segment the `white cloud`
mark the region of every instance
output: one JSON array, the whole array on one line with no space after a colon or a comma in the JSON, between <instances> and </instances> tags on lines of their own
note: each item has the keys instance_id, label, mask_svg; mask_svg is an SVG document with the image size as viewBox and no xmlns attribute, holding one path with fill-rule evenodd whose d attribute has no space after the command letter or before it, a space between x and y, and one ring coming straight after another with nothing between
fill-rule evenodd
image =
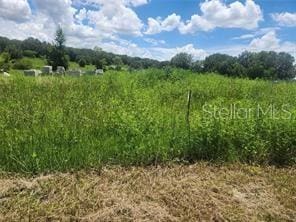
<instances>
[{"instance_id":1,"label":"white cloud","mask_svg":"<svg viewBox=\"0 0 296 222\"><path fill-rule=\"evenodd\" d=\"M253 34L246 34L244 35L240 35L242 36L231 38L234 40L238 40L251 39L255 37L255 35Z\"/></svg>"},{"instance_id":2,"label":"white cloud","mask_svg":"<svg viewBox=\"0 0 296 222\"><path fill-rule=\"evenodd\" d=\"M145 33L146 34L151 35L156 34L162 32L161 21L159 21L153 18L148 18L148 28Z\"/></svg>"},{"instance_id":3,"label":"white cloud","mask_svg":"<svg viewBox=\"0 0 296 222\"><path fill-rule=\"evenodd\" d=\"M282 41L277 37L277 35L275 31L271 31L259 38L256 38L251 41L249 45L248 50L253 51L267 51L286 52L292 54L295 58L296 56L296 42Z\"/></svg>"},{"instance_id":4,"label":"white cloud","mask_svg":"<svg viewBox=\"0 0 296 222\"><path fill-rule=\"evenodd\" d=\"M254 52L267 51L286 52L291 54L292 55L296 58L296 42L283 41L278 38L276 30L271 28L265 28L267 29L259 30L256 33L256 37L250 40L248 44L239 44L220 47L216 47L208 49L207 51L209 54L218 53L228 54L233 56L237 56L238 55L244 51L252 51ZM258 34L257 36L257 33L264 33L260 35ZM269 29L271 30L267 32L265 31Z\"/></svg>"},{"instance_id":5,"label":"white cloud","mask_svg":"<svg viewBox=\"0 0 296 222\"><path fill-rule=\"evenodd\" d=\"M8 14L0 13L0 35L21 40L30 37L34 37L44 41L52 42L56 27L60 25L64 28L67 38L67 45L78 47L92 47L99 44L101 41L106 40L112 41L119 38L118 35L122 34L131 35L141 35L141 29L143 25L141 21L136 14L130 7L134 7L145 4L149 1L143 0L74 0L56 0L53 5L51 0L34 0L34 13L31 13L27 0L0 0L0 11L6 9L11 15L10 19ZM92 26L84 24L87 20L94 25ZM84 7L77 9L72 5L79 5ZM26 18L26 20L19 21L19 14L22 19ZM90 7L94 11L89 11Z\"/></svg>"},{"instance_id":6,"label":"white cloud","mask_svg":"<svg viewBox=\"0 0 296 222\"><path fill-rule=\"evenodd\" d=\"M250 45L249 45L251 50L256 51L269 50L267 51L277 50L280 46L280 40L277 38L276 33L275 31L270 31L272 32L269 32L260 38L256 38L251 41Z\"/></svg>"},{"instance_id":7,"label":"white cloud","mask_svg":"<svg viewBox=\"0 0 296 222\"><path fill-rule=\"evenodd\" d=\"M142 21L141 21L137 15L128 5L138 6L147 3L147 1L139 0L127 0L129 1L123 0L88 0L88 4L96 4L100 10L91 10L83 11L84 14L79 14L80 20L87 19L91 25L95 26L97 30L98 29L105 32L119 34L123 34L140 36L143 25Z\"/></svg>"},{"instance_id":8,"label":"white cloud","mask_svg":"<svg viewBox=\"0 0 296 222\"><path fill-rule=\"evenodd\" d=\"M185 34L192 34L198 31L207 31L211 30L215 28L215 25L201 16L197 15L193 15L190 20L185 23L181 23L179 29L180 33Z\"/></svg>"},{"instance_id":9,"label":"white cloud","mask_svg":"<svg viewBox=\"0 0 296 222\"><path fill-rule=\"evenodd\" d=\"M116 40L109 42L101 43L100 46L103 50L111 52L114 52L118 54L123 54L131 56L146 58L156 59L160 61L170 60L172 57L178 53L185 52L193 55L194 60L203 59L209 54L204 50L196 48L191 44L186 45L181 47L170 48L160 47L148 47L146 48L140 47L136 44L126 40L118 39L120 40Z\"/></svg>"},{"instance_id":10,"label":"white cloud","mask_svg":"<svg viewBox=\"0 0 296 222\"><path fill-rule=\"evenodd\" d=\"M48 19L48 20L52 20L55 24L58 24L67 25L72 23L74 14L77 11L71 6L73 1L69 0L55 0L54 4L52 4L52 0L34 0L36 7L38 13L41 14L45 15Z\"/></svg>"},{"instance_id":11,"label":"white cloud","mask_svg":"<svg viewBox=\"0 0 296 222\"><path fill-rule=\"evenodd\" d=\"M292 27L296 27L296 13L291 13L286 12L282 13L274 13L270 15L272 16L273 20L279 23L279 25L283 26Z\"/></svg>"},{"instance_id":12,"label":"white cloud","mask_svg":"<svg viewBox=\"0 0 296 222\"><path fill-rule=\"evenodd\" d=\"M27 0L0 0L0 17L4 18L5 19L20 22L22 22L28 19L31 14L31 10Z\"/></svg>"},{"instance_id":13,"label":"white cloud","mask_svg":"<svg viewBox=\"0 0 296 222\"><path fill-rule=\"evenodd\" d=\"M198 31L207 31L212 30L216 28L232 28L253 29L258 27L258 24L263 18L260 6L256 4L253 0L246 0L244 4L239 1L236 1L228 5L227 5L220 0L208 0L200 4L201 15L196 14L191 16L191 19L185 22L181 22L180 16L173 14L169 16L163 21L158 21L152 18L148 18L148 28L146 32L148 34L154 34L158 33L162 31L170 31L178 27L179 31L183 34L190 34L194 33ZM173 15L175 17L173 25L170 29L167 30L163 28L163 23L167 20L172 18Z\"/></svg>"},{"instance_id":14,"label":"white cloud","mask_svg":"<svg viewBox=\"0 0 296 222\"><path fill-rule=\"evenodd\" d=\"M266 34L270 32L275 32L281 28L277 27L264 27L266 28L261 28L257 30L256 30L249 34L245 34L237 37L231 38L234 40L240 40L253 39L261 36Z\"/></svg>"},{"instance_id":15,"label":"white cloud","mask_svg":"<svg viewBox=\"0 0 296 222\"><path fill-rule=\"evenodd\" d=\"M174 13L170 15L167 18L162 21L159 17L159 19L148 18L148 28L145 33L150 35L159 33L163 31L171 31L175 29L179 26L181 22L181 17L179 16Z\"/></svg>"},{"instance_id":16,"label":"white cloud","mask_svg":"<svg viewBox=\"0 0 296 222\"><path fill-rule=\"evenodd\" d=\"M148 4L149 1L147 0L125 0L133 6L136 7L141 6L147 4Z\"/></svg>"},{"instance_id":17,"label":"white cloud","mask_svg":"<svg viewBox=\"0 0 296 222\"><path fill-rule=\"evenodd\" d=\"M144 41L151 44L151 45L156 46L161 45L166 43L166 41L164 40L159 40L151 38L143 38Z\"/></svg>"},{"instance_id":18,"label":"white cloud","mask_svg":"<svg viewBox=\"0 0 296 222\"><path fill-rule=\"evenodd\" d=\"M262 13L259 5L258 5L252 0L246 0L244 5L240 1L236 1L228 5L224 4L221 0L213 0L211 1L207 1L201 4L201 10L203 17L211 23L216 27L229 28L234 28L253 29L258 27L258 23L262 20Z\"/></svg>"},{"instance_id":19,"label":"white cloud","mask_svg":"<svg viewBox=\"0 0 296 222\"><path fill-rule=\"evenodd\" d=\"M200 60L205 58L208 54L205 50L196 48L192 45L194 44L189 44L182 47L170 48L164 48L158 47L150 48L150 51L152 55L156 58L160 60L169 60L174 56L179 53L183 52L191 54L193 56L194 60Z\"/></svg>"}]
</instances>

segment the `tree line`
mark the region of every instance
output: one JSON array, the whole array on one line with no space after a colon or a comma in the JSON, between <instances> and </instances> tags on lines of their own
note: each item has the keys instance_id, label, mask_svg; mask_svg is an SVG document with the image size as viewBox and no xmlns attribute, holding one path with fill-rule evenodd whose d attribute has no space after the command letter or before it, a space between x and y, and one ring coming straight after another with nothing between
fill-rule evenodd
<instances>
[{"instance_id":1,"label":"tree line","mask_svg":"<svg viewBox=\"0 0 296 222\"><path fill-rule=\"evenodd\" d=\"M53 66L54 71L59 66L64 66L67 70L69 66L69 61L78 63L82 67L89 65L94 65L98 69L104 69L108 66L112 66L116 69L120 70L124 65L130 69L162 68L173 67L187 69L200 73L215 72L223 75L235 77L241 77L254 79L259 78L275 80L284 80L296 78L296 67L294 64L295 60L293 56L287 53L283 52L278 53L273 51L251 52L244 52L237 57L224 54L214 54L207 57L203 60L194 61L192 55L185 53L180 53L176 55L169 61L165 61L161 62L156 60L146 58L132 57L125 55L118 55L106 52L97 46L93 49L80 49L65 46L66 39L62 29L58 28L56 32L54 43L42 42L39 39L29 38L23 41L17 40L11 40L4 37L0 37L0 53L2 56L2 61L0 61L0 69L9 70L11 65L16 69L28 69L32 67L29 61L22 57L41 58L46 59L48 64Z\"/></svg>"},{"instance_id":2,"label":"tree line","mask_svg":"<svg viewBox=\"0 0 296 222\"><path fill-rule=\"evenodd\" d=\"M66 39L62 29L58 27L55 37L55 41L51 44L47 42L41 42L40 40L33 38L29 38L23 41L17 40L11 40L5 37L0 37L0 53L4 61L0 61L0 69L9 70L12 62L13 68L24 69L31 67L27 60L22 58L25 57L46 59L48 64L53 66L54 71L59 66L63 66L67 69L69 66L69 61L78 63L82 67L89 65L93 65L100 69L104 69L108 66L113 66L117 69L121 69L124 65L132 69L144 69L152 67L157 68L161 68L168 64L155 60L146 58L132 57L125 55L118 55L104 51L100 48L96 47L93 49L82 49L70 47L66 47L65 44Z\"/></svg>"},{"instance_id":3,"label":"tree line","mask_svg":"<svg viewBox=\"0 0 296 222\"><path fill-rule=\"evenodd\" d=\"M246 51L237 56L232 56L224 54L214 54L207 57L202 61L193 61L192 55L185 53L180 53L175 56L171 59L170 64L175 67L186 69L191 69L192 71L201 73L204 72L216 72L223 75L234 77L241 77L253 79L260 78L264 79L277 80L287 80L292 79L296 77L296 66L294 65L295 59L292 55L284 52L265 51L259 52L250 52Z\"/></svg>"}]
</instances>

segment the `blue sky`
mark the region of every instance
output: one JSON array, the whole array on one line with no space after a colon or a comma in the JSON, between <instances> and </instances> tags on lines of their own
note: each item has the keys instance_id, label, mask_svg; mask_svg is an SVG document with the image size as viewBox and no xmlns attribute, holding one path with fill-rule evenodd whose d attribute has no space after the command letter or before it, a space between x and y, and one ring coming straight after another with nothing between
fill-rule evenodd
<instances>
[{"instance_id":1,"label":"blue sky","mask_svg":"<svg viewBox=\"0 0 296 222\"><path fill-rule=\"evenodd\" d=\"M210 54L217 52L237 55L245 50L254 51L269 50L284 51L296 56L296 0L290 0L0 0L0 35L18 39L24 39L31 36L42 40L51 42L57 25L61 25L66 32L69 46L92 48L96 46L100 47L107 51L134 56L154 58L160 60L167 60L177 53L184 51L193 54L195 59L201 59Z\"/></svg>"}]
</instances>

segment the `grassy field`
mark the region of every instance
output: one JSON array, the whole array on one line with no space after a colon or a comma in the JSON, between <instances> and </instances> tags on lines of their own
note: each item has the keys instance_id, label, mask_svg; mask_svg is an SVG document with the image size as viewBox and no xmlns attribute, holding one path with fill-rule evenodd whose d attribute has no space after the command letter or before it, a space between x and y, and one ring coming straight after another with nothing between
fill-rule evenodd
<instances>
[{"instance_id":1,"label":"grassy field","mask_svg":"<svg viewBox=\"0 0 296 222\"><path fill-rule=\"evenodd\" d=\"M30 173L76 169L98 168L105 164L136 165L146 165L170 162L194 162L200 160L220 162L234 162L283 165L294 165L296 160L296 83L278 83L256 80L232 79L212 74L204 75L194 74L188 71L179 70L167 71L152 69L138 72L108 72L102 77L60 78L54 77L27 78L12 72L12 78L0 78L0 169L6 171ZM237 108L254 109L246 115L241 109L235 116L225 111L232 109L233 105ZM188 112L187 96L189 90L193 90L188 121L186 117ZM262 110L260 115L255 111L259 105ZM274 107L273 117L269 105ZM214 112L214 108L219 110Z\"/></svg>"}]
</instances>

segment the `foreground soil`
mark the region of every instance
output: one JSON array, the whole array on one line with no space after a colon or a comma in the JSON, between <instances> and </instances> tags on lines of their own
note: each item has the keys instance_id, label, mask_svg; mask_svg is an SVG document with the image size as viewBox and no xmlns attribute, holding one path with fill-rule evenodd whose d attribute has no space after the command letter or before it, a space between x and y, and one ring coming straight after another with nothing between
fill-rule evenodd
<instances>
[{"instance_id":1,"label":"foreground soil","mask_svg":"<svg viewBox=\"0 0 296 222\"><path fill-rule=\"evenodd\" d=\"M161 167L143 167L127 168L115 167L105 168L99 171L84 171L64 174L60 173L35 177L25 177L4 173L0 174L0 221L295 221L296 215L296 167L281 169L270 167L258 167L243 165L230 165L216 166L205 163L200 163L195 165L176 165Z\"/></svg>"}]
</instances>

